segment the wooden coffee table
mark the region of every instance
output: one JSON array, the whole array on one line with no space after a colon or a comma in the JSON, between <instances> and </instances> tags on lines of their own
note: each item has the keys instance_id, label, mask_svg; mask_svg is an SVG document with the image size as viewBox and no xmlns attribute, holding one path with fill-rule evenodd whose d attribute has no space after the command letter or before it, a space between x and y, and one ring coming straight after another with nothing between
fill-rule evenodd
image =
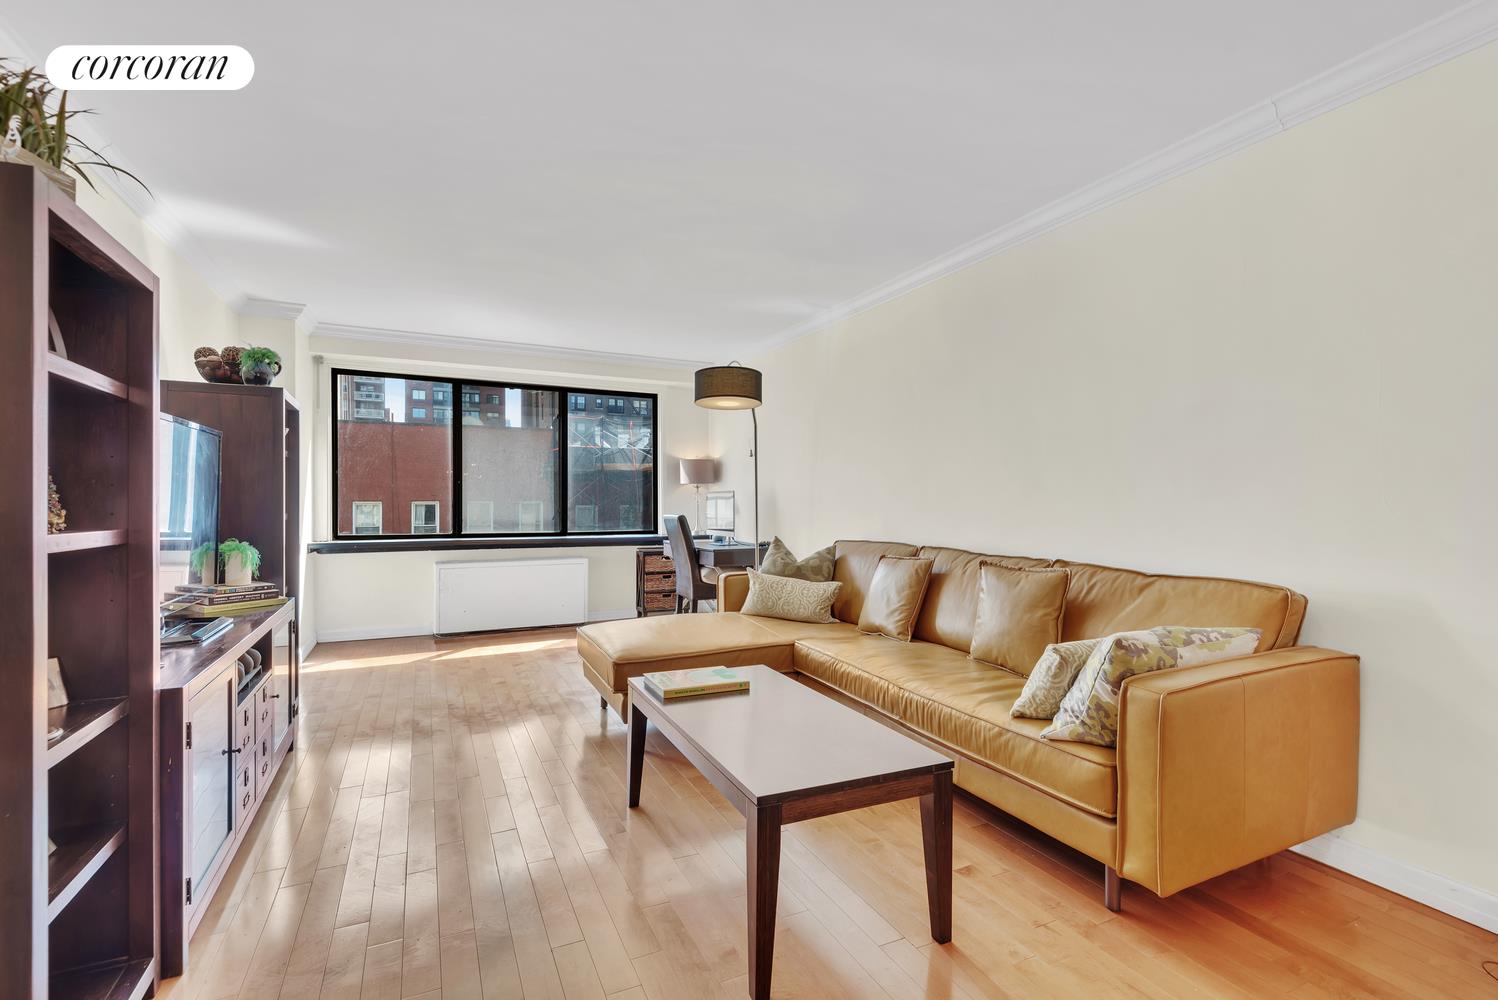
<instances>
[{"instance_id":1,"label":"wooden coffee table","mask_svg":"<svg viewBox=\"0 0 1498 1000\"><path fill-rule=\"evenodd\" d=\"M746 817L749 972L750 995L759 1000L770 997L781 826L802 820L917 796L920 800L931 935L941 944L951 939L952 817L953 760L766 666L746 666L752 684L748 692L662 701L651 695L640 677L630 679L629 807L639 804L648 719Z\"/></svg>"}]
</instances>

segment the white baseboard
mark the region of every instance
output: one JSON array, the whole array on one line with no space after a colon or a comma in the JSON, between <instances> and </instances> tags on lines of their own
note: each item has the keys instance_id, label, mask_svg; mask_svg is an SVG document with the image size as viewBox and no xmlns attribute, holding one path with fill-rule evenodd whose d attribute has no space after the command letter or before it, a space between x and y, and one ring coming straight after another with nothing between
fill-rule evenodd
<instances>
[{"instance_id":1,"label":"white baseboard","mask_svg":"<svg viewBox=\"0 0 1498 1000\"><path fill-rule=\"evenodd\" d=\"M432 627L429 622L416 625L368 626L340 629L320 629L316 638L318 643L337 642L432 635Z\"/></svg>"},{"instance_id":2,"label":"white baseboard","mask_svg":"<svg viewBox=\"0 0 1498 1000\"><path fill-rule=\"evenodd\" d=\"M299 650L299 661L305 661L317 645L318 638L314 637L302 644Z\"/></svg>"},{"instance_id":3,"label":"white baseboard","mask_svg":"<svg viewBox=\"0 0 1498 1000\"><path fill-rule=\"evenodd\" d=\"M1295 852L1490 931L1498 934L1498 895L1456 882L1444 876L1417 868L1376 853L1343 837L1326 834L1290 849Z\"/></svg>"},{"instance_id":4,"label":"white baseboard","mask_svg":"<svg viewBox=\"0 0 1498 1000\"><path fill-rule=\"evenodd\" d=\"M317 642L338 642L433 635L431 623L416 624L387 626L364 626L352 628L319 630L314 646ZM633 607L622 609L609 609L590 612L586 621L593 622L632 618L636 615Z\"/></svg>"}]
</instances>

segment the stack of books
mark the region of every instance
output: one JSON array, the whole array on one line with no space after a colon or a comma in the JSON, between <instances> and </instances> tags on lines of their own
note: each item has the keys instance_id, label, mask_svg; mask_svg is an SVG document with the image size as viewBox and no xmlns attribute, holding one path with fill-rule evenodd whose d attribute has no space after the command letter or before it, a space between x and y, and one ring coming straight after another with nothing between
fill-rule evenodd
<instances>
[{"instance_id":1,"label":"stack of books","mask_svg":"<svg viewBox=\"0 0 1498 1000\"><path fill-rule=\"evenodd\" d=\"M288 598L281 596L278 588L272 583L258 583L242 586L210 585L178 585L173 593L165 596L174 605L174 614L198 617L211 617L228 616L270 609L286 603Z\"/></svg>"},{"instance_id":2,"label":"stack of books","mask_svg":"<svg viewBox=\"0 0 1498 1000\"><path fill-rule=\"evenodd\" d=\"M643 676L643 682L648 692L663 701L682 698L747 691L750 685L747 673L730 667L709 667L683 670L648 673Z\"/></svg>"}]
</instances>

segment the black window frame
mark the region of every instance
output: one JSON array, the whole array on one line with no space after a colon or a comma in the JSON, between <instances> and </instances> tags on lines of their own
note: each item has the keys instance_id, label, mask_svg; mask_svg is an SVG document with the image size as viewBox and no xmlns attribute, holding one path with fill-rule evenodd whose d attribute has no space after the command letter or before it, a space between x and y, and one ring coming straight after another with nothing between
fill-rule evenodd
<instances>
[{"instance_id":1,"label":"black window frame","mask_svg":"<svg viewBox=\"0 0 1498 1000\"><path fill-rule=\"evenodd\" d=\"M480 388L480 399L484 388L534 390L557 394L557 439L559 448L556 475L557 531L463 532L461 516L466 507L462 491L462 436L461 403L454 409L448 425L451 429L451 494L448 501L452 512L450 532L361 535L338 532L339 478L338 406L331 407L331 541L468 540L521 538L564 539L594 536L638 536L659 534L659 524L626 529L570 531L568 521L568 422L572 414L586 412L569 410L568 403L572 395L607 398L610 392L574 386L476 378L330 367L330 399L337 400L338 379L342 376L363 377L452 384L454 394L461 397L464 385ZM651 400L650 427L652 447L649 493L659 523L661 443L659 433L659 399L656 393L612 390L618 396ZM438 407L431 406L434 423ZM433 387L433 404L439 390Z\"/></svg>"}]
</instances>

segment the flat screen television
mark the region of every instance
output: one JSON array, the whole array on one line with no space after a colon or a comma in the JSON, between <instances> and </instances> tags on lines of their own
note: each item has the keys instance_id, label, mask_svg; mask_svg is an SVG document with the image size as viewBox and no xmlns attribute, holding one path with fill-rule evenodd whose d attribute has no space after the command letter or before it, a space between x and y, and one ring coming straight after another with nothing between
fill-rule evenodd
<instances>
[{"instance_id":1,"label":"flat screen television","mask_svg":"<svg viewBox=\"0 0 1498 1000\"><path fill-rule=\"evenodd\" d=\"M169 597L179 585L210 585L216 582L219 514L219 493L222 438L218 430L162 413L158 449L158 519L159 541L158 578L163 614L175 609Z\"/></svg>"}]
</instances>

